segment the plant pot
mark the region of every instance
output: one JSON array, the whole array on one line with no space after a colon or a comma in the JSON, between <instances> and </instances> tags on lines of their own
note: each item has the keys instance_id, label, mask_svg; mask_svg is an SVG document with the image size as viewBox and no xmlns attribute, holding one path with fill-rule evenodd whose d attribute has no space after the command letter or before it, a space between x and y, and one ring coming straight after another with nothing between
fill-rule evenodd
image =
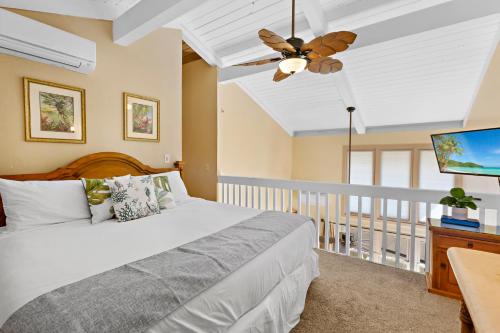
<instances>
[{"instance_id":1,"label":"plant pot","mask_svg":"<svg viewBox=\"0 0 500 333\"><path fill-rule=\"evenodd\" d=\"M467 208L462 208L452 207L452 218L460 220L467 220L468 218L468 212Z\"/></svg>"}]
</instances>

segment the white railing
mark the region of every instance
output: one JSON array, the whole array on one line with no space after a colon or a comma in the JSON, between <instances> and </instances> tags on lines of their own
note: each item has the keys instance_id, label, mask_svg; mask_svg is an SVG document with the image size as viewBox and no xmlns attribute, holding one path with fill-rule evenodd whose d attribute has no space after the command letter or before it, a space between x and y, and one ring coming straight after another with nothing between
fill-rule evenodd
<instances>
[{"instance_id":1,"label":"white railing","mask_svg":"<svg viewBox=\"0 0 500 333\"><path fill-rule=\"evenodd\" d=\"M428 271L429 253L428 230L425 222L428 217L436 218L449 213L448 207L437 204L448 193L444 191L412 189L376 186L354 185L306 181L269 179L227 176L219 176L218 201L223 203L265 210L276 210L301 214L314 218L318 243L317 247L327 251L353 256L380 263L418 272ZM486 224L493 228L500 225L500 195L492 194L475 193L471 194L482 199L478 204L478 210L469 212L472 216L478 218L482 224Z\"/></svg>"}]
</instances>

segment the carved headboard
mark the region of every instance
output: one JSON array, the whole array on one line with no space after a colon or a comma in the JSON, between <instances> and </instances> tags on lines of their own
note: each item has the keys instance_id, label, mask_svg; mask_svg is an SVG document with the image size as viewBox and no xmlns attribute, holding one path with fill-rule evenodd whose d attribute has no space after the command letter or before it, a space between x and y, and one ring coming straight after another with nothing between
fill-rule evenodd
<instances>
[{"instance_id":1,"label":"carved headboard","mask_svg":"<svg viewBox=\"0 0 500 333\"><path fill-rule=\"evenodd\" d=\"M0 178L22 181L31 180L73 180L83 178L102 178L127 175L142 175L159 173L178 170L182 176L183 162L181 161L175 162L175 168L154 168L144 164L132 157L123 153L109 152L101 152L92 154L82 157L66 166L57 169L51 172L46 173L0 176ZM6 226L6 218L4 213L2 201L0 196L0 227Z\"/></svg>"}]
</instances>

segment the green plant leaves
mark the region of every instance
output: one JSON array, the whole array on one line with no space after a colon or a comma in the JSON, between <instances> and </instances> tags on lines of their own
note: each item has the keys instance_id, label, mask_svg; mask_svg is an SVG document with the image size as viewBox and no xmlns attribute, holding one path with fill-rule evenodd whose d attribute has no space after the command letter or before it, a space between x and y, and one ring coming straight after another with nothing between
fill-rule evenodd
<instances>
[{"instance_id":1,"label":"green plant leaves","mask_svg":"<svg viewBox=\"0 0 500 333\"><path fill-rule=\"evenodd\" d=\"M469 208L475 210L477 209L477 205L473 202L481 199L470 196L465 196L465 192L462 188L458 188L453 188L449 191L452 196L446 196L440 200L440 204L452 207L463 208Z\"/></svg>"},{"instance_id":2,"label":"green plant leaves","mask_svg":"<svg viewBox=\"0 0 500 333\"><path fill-rule=\"evenodd\" d=\"M465 191L461 188L456 187L451 189L450 192L452 196L458 199L464 198L465 196Z\"/></svg>"}]
</instances>

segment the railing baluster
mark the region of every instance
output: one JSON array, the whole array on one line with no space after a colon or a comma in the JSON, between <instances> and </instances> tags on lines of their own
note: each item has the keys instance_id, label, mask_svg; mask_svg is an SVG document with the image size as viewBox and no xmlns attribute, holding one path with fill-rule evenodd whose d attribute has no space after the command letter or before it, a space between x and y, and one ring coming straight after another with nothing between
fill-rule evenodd
<instances>
[{"instance_id":1,"label":"railing baluster","mask_svg":"<svg viewBox=\"0 0 500 333\"><path fill-rule=\"evenodd\" d=\"M345 222L346 220L345 227L345 253L348 257L350 254L350 195L346 195L346 208L345 212L346 216Z\"/></svg>"},{"instance_id":2,"label":"railing baluster","mask_svg":"<svg viewBox=\"0 0 500 333\"><path fill-rule=\"evenodd\" d=\"M276 203L277 189L275 188L273 188L273 209L274 211L278 210L276 208Z\"/></svg>"},{"instance_id":3,"label":"railing baluster","mask_svg":"<svg viewBox=\"0 0 500 333\"><path fill-rule=\"evenodd\" d=\"M373 197L370 197L370 261L374 261L374 250L375 224L375 201Z\"/></svg>"},{"instance_id":4,"label":"railing baluster","mask_svg":"<svg viewBox=\"0 0 500 333\"><path fill-rule=\"evenodd\" d=\"M413 271L415 270L415 252L416 230L416 203L412 201L411 203L410 201L410 207L411 229L410 238L411 236L410 249L410 270Z\"/></svg>"},{"instance_id":5,"label":"railing baluster","mask_svg":"<svg viewBox=\"0 0 500 333\"><path fill-rule=\"evenodd\" d=\"M387 246L387 202L387 198L381 198L382 201L383 199L383 222L382 243L382 264L386 264Z\"/></svg>"},{"instance_id":6,"label":"railing baluster","mask_svg":"<svg viewBox=\"0 0 500 333\"><path fill-rule=\"evenodd\" d=\"M302 192L300 189L298 192L298 214L301 215L302 213Z\"/></svg>"},{"instance_id":7,"label":"railing baluster","mask_svg":"<svg viewBox=\"0 0 500 333\"><path fill-rule=\"evenodd\" d=\"M281 192L281 211L284 212L285 212L285 191L282 187Z\"/></svg>"},{"instance_id":8,"label":"railing baluster","mask_svg":"<svg viewBox=\"0 0 500 333\"><path fill-rule=\"evenodd\" d=\"M330 218L329 213L330 215L329 208L329 194L327 193L325 194L326 198L325 214L324 233L324 249L328 251L330 250L329 246L330 236Z\"/></svg>"},{"instance_id":9,"label":"railing baluster","mask_svg":"<svg viewBox=\"0 0 500 333\"><path fill-rule=\"evenodd\" d=\"M269 188L267 187L265 187L265 209L268 210L269 210Z\"/></svg>"},{"instance_id":10,"label":"railing baluster","mask_svg":"<svg viewBox=\"0 0 500 333\"><path fill-rule=\"evenodd\" d=\"M224 183L221 183L221 198L220 202L223 203L224 203L224 193L225 195L224 191L225 193L224 189L225 185Z\"/></svg>"},{"instance_id":11,"label":"railing baluster","mask_svg":"<svg viewBox=\"0 0 500 333\"><path fill-rule=\"evenodd\" d=\"M235 205L236 199L236 189L235 191L236 184L232 184L232 205Z\"/></svg>"},{"instance_id":12,"label":"railing baluster","mask_svg":"<svg viewBox=\"0 0 500 333\"><path fill-rule=\"evenodd\" d=\"M335 244L335 251L336 253L340 253L340 220L341 200L341 194L337 192L336 196L335 213L335 240L334 238Z\"/></svg>"},{"instance_id":13,"label":"railing baluster","mask_svg":"<svg viewBox=\"0 0 500 333\"><path fill-rule=\"evenodd\" d=\"M241 185L238 185L238 204L241 208L242 204L242 195L241 186L243 185L239 184Z\"/></svg>"},{"instance_id":14,"label":"railing baluster","mask_svg":"<svg viewBox=\"0 0 500 333\"><path fill-rule=\"evenodd\" d=\"M397 223L396 227L396 231L395 258L395 265L398 269L399 268L400 258L400 244L401 238L400 240L401 234L401 220L402 202L398 198L397 203L397 219L396 223Z\"/></svg>"},{"instance_id":15,"label":"railing baluster","mask_svg":"<svg viewBox=\"0 0 500 333\"><path fill-rule=\"evenodd\" d=\"M320 226L321 222L320 207L320 196L321 196L319 192L316 192L316 240L317 248L319 248Z\"/></svg>"},{"instance_id":16,"label":"railing baluster","mask_svg":"<svg viewBox=\"0 0 500 333\"><path fill-rule=\"evenodd\" d=\"M260 211L262 206L261 203L261 187L257 187L258 189L258 208Z\"/></svg>"},{"instance_id":17,"label":"railing baluster","mask_svg":"<svg viewBox=\"0 0 500 333\"><path fill-rule=\"evenodd\" d=\"M426 222L425 231L425 271L428 272L430 271L429 263L430 263L429 257L430 253L429 229L429 228ZM426 208L426 220L431 218L431 207L432 207L430 202L425 202Z\"/></svg>"},{"instance_id":18,"label":"railing baluster","mask_svg":"<svg viewBox=\"0 0 500 333\"><path fill-rule=\"evenodd\" d=\"M311 217L310 206L310 193L311 192L307 191L306 198L306 216Z\"/></svg>"},{"instance_id":19,"label":"railing baluster","mask_svg":"<svg viewBox=\"0 0 500 333\"><path fill-rule=\"evenodd\" d=\"M249 205L249 197L248 192L249 186L247 185L245 185L245 207L248 207Z\"/></svg>"},{"instance_id":20,"label":"railing baluster","mask_svg":"<svg viewBox=\"0 0 500 333\"><path fill-rule=\"evenodd\" d=\"M357 231L357 239L358 237L357 243L358 257L362 259L362 240L363 242L362 233L362 196L358 196L358 213L357 224L358 222Z\"/></svg>"},{"instance_id":21,"label":"railing baluster","mask_svg":"<svg viewBox=\"0 0 500 333\"><path fill-rule=\"evenodd\" d=\"M289 191L289 205L288 209L291 214L293 211L293 191L291 188Z\"/></svg>"},{"instance_id":22,"label":"railing baluster","mask_svg":"<svg viewBox=\"0 0 500 333\"><path fill-rule=\"evenodd\" d=\"M479 213L479 220L481 224L485 224L485 215L486 213L484 208L482 207L478 207Z\"/></svg>"}]
</instances>

